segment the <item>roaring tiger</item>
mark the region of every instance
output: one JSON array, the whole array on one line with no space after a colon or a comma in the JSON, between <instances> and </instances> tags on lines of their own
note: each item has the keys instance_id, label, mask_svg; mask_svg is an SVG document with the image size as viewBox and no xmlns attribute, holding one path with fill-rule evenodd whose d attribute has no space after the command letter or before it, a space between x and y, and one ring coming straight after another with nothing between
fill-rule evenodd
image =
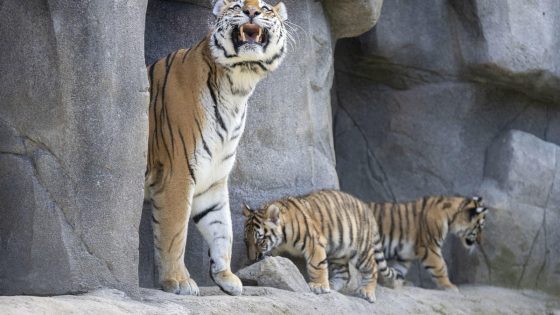
<instances>
[{"instance_id":1,"label":"roaring tiger","mask_svg":"<svg viewBox=\"0 0 560 315\"><path fill-rule=\"evenodd\" d=\"M459 237L466 248L472 250L475 243L480 243L482 230L484 226L487 212L487 208L482 205L482 197L438 197L432 196L419 199L413 202L403 203L373 203L369 204L377 219L386 259L395 261L394 267L400 275L404 278L413 260L419 259L425 269L429 271L439 288L454 291L458 291L457 287L449 281L447 267L442 255L442 244L448 234L452 233Z\"/></svg>"},{"instance_id":2,"label":"roaring tiger","mask_svg":"<svg viewBox=\"0 0 560 315\"><path fill-rule=\"evenodd\" d=\"M372 303L376 300L375 292L378 272L394 286L399 286L401 281L396 271L386 265L376 220L367 205L355 197L339 191L324 190L300 197L290 197L273 202L256 211L251 210L247 205L243 211L246 218L245 229L245 240L247 247L248 258L252 261L263 258L265 254L274 250L274 254L287 253L296 256L303 256L306 261L307 271L310 279L309 286L314 293L328 293L331 287L335 290L339 290L346 286L350 278L349 263L353 264L361 275L361 282L356 294Z\"/></svg>"},{"instance_id":3,"label":"roaring tiger","mask_svg":"<svg viewBox=\"0 0 560 315\"><path fill-rule=\"evenodd\" d=\"M216 20L211 32L192 49L180 49L148 67L151 99L149 109L149 142L145 183L146 199L152 202L152 215L156 260L158 266L160 283L164 291L185 295L199 295L199 288L186 269L184 260L188 222L191 217L209 246L210 273L213 280L224 292L238 296L242 291L241 281L231 272L232 230L228 191L228 177L234 163L237 145L244 130L248 99L261 79L279 66L285 55L287 33L283 22L287 19L286 7L282 2L274 6L258 0L217 0L213 10Z\"/></svg>"}]
</instances>

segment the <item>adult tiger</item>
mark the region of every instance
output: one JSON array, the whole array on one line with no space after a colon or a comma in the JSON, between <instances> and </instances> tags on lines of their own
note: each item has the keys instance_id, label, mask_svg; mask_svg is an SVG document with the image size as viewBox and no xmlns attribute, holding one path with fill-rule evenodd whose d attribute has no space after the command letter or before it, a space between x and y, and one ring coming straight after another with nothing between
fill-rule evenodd
<instances>
[{"instance_id":1,"label":"adult tiger","mask_svg":"<svg viewBox=\"0 0 560 315\"><path fill-rule=\"evenodd\" d=\"M300 197L290 197L273 202L256 211L252 211L246 206L243 213L246 217L245 230L245 239L249 261L255 260L274 250L275 254L286 253L296 256L302 256L306 259L310 290L316 293L329 293L331 286L335 291L343 288L350 280L349 263L353 264L361 274L361 282L357 292L359 296L371 302L375 302L378 270L385 279L391 281L393 286L399 286L401 282L396 272L386 265L376 220L367 205L355 197L339 191L324 190Z\"/></svg>"},{"instance_id":2,"label":"adult tiger","mask_svg":"<svg viewBox=\"0 0 560 315\"><path fill-rule=\"evenodd\" d=\"M191 50L181 49L156 62L148 68L150 87L148 163L145 180L146 199L152 200L155 251L161 285L164 291L189 295L199 295L199 289L185 267L184 260L188 222L191 217L209 245L211 277L220 288L229 294L238 295L242 292L242 282L231 272L232 228L227 183L235 158L237 146L245 126L246 108L247 101L259 80L278 67L285 56L286 32L284 21L288 18L283 2L273 6L258 0L218 0L213 11L217 18L212 31Z\"/></svg>"},{"instance_id":3,"label":"adult tiger","mask_svg":"<svg viewBox=\"0 0 560 315\"><path fill-rule=\"evenodd\" d=\"M368 205L373 209L379 228L386 258L395 261L395 268L404 278L413 260L419 259L426 270L430 272L438 287L449 290L458 291L457 287L450 282L446 264L443 258L441 246L449 233L457 235L465 247L472 250L475 243L480 243L482 229L485 223L487 209L482 204L482 199L478 197L469 198L465 197L440 197L432 196L419 199L413 202L403 203L372 203Z\"/></svg>"}]
</instances>

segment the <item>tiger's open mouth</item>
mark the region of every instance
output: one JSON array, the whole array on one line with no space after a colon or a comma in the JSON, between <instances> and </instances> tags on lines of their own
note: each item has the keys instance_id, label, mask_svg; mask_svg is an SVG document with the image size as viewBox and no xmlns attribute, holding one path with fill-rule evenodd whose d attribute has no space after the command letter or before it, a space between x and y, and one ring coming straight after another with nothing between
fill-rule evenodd
<instances>
[{"instance_id":1,"label":"tiger's open mouth","mask_svg":"<svg viewBox=\"0 0 560 315\"><path fill-rule=\"evenodd\" d=\"M473 246L476 242L477 244L477 239L476 234L469 234L465 239L465 244L470 247L471 246Z\"/></svg>"},{"instance_id":2,"label":"tiger's open mouth","mask_svg":"<svg viewBox=\"0 0 560 315\"><path fill-rule=\"evenodd\" d=\"M256 24L251 23L247 23L235 28L232 33L232 39L235 46L239 47L246 44L255 44L263 46L268 42L268 31L262 28Z\"/></svg>"}]
</instances>

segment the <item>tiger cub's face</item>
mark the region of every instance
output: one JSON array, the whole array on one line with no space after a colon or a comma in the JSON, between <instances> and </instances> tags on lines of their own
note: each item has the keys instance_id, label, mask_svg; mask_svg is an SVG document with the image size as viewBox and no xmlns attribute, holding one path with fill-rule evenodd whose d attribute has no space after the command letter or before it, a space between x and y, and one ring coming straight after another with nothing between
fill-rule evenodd
<instances>
[{"instance_id":1,"label":"tiger cub's face","mask_svg":"<svg viewBox=\"0 0 560 315\"><path fill-rule=\"evenodd\" d=\"M213 11L217 18L212 35L211 45L217 61L225 65L230 65L245 62L261 62L270 70L274 70L281 62L285 54L286 32L284 22L287 18L286 6L281 2L274 6L259 0L217 0Z\"/></svg>"},{"instance_id":2,"label":"tiger cub's face","mask_svg":"<svg viewBox=\"0 0 560 315\"><path fill-rule=\"evenodd\" d=\"M245 224L245 240L248 258L251 262L263 259L272 250L283 242L280 219L280 209L275 205L271 205L261 210L253 210L246 206L245 207L243 213L246 219Z\"/></svg>"},{"instance_id":3,"label":"tiger cub's face","mask_svg":"<svg viewBox=\"0 0 560 315\"><path fill-rule=\"evenodd\" d=\"M478 197L471 198L458 213L456 217L451 224L450 228L451 232L458 236L462 241L463 245L468 249L472 249L475 244L480 244L481 240L482 229L484 227L488 210L482 203L482 198Z\"/></svg>"}]
</instances>

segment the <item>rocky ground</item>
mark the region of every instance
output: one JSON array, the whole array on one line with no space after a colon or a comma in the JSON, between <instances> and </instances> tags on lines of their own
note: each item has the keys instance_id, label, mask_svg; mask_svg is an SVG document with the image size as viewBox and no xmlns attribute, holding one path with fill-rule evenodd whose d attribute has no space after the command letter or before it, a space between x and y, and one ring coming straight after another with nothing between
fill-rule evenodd
<instances>
[{"instance_id":1,"label":"rocky ground","mask_svg":"<svg viewBox=\"0 0 560 315\"><path fill-rule=\"evenodd\" d=\"M358 298L336 293L317 295L310 293L299 293L265 287L246 287L243 295L239 297L226 296L215 287L202 288L202 297L178 296L151 289L142 289L140 297L135 300L116 290L104 289L83 295L73 296L38 297L34 296L0 296L0 314L184 314L221 314L225 312L229 314L405 314L549 314L560 315L560 299L540 292L527 290L515 290L486 286L463 286L458 293L407 287L397 291L382 287L377 290L377 303L371 304Z\"/></svg>"}]
</instances>

